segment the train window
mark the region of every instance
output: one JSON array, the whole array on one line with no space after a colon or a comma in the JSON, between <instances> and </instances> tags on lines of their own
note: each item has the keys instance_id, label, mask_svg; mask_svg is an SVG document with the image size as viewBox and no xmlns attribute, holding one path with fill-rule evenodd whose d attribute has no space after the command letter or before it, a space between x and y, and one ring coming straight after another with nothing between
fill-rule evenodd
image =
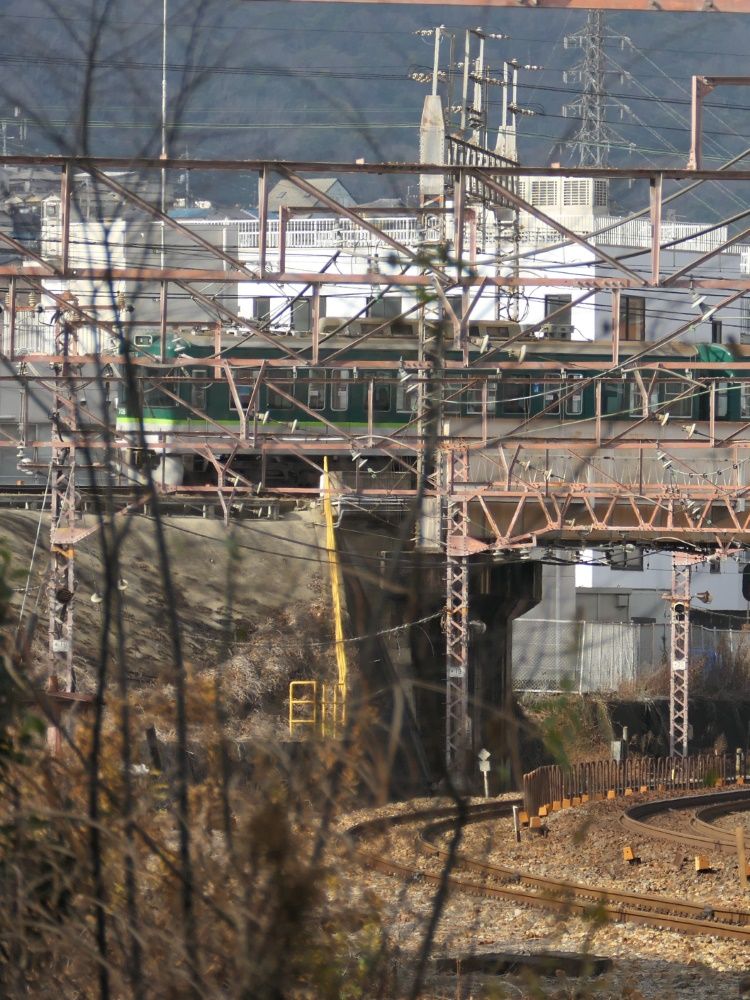
<instances>
[{"instance_id":1,"label":"train window","mask_svg":"<svg viewBox=\"0 0 750 1000\"><path fill-rule=\"evenodd\" d=\"M544 383L532 383L532 392L537 395L541 395L541 402L542 408L546 411L545 415L555 415L560 413L560 405L561 387L559 383L544 382Z\"/></svg>"},{"instance_id":2,"label":"train window","mask_svg":"<svg viewBox=\"0 0 750 1000\"><path fill-rule=\"evenodd\" d=\"M324 410L326 398L325 370L313 370L310 373L310 379L308 389L308 406L314 410Z\"/></svg>"},{"instance_id":3,"label":"train window","mask_svg":"<svg viewBox=\"0 0 750 1000\"><path fill-rule=\"evenodd\" d=\"M311 332L312 318L311 297L303 297L296 300L292 306L291 324L292 330L296 333L307 333Z\"/></svg>"},{"instance_id":4,"label":"train window","mask_svg":"<svg viewBox=\"0 0 750 1000\"><path fill-rule=\"evenodd\" d=\"M750 384L743 383L740 387L740 418L747 419L750 415Z\"/></svg>"},{"instance_id":5,"label":"train window","mask_svg":"<svg viewBox=\"0 0 750 1000\"><path fill-rule=\"evenodd\" d=\"M727 419L729 408L729 398L728 393L729 383L724 381L717 384L715 395L715 414L717 419Z\"/></svg>"},{"instance_id":6,"label":"train window","mask_svg":"<svg viewBox=\"0 0 750 1000\"><path fill-rule=\"evenodd\" d=\"M293 405L291 401L269 387L267 393L267 406L269 410L278 410L291 409ZM286 386L284 390L291 392L293 391L290 386Z\"/></svg>"},{"instance_id":7,"label":"train window","mask_svg":"<svg viewBox=\"0 0 750 1000\"><path fill-rule=\"evenodd\" d=\"M192 378L196 380L191 386L191 405L197 409L205 409L206 405L208 385L207 381L202 381L208 377L208 369L194 368L191 372Z\"/></svg>"},{"instance_id":8,"label":"train window","mask_svg":"<svg viewBox=\"0 0 750 1000\"><path fill-rule=\"evenodd\" d=\"M482 414L483 410L483 387L480 383L467 389L467 414L473 415ZM490 381L486 382L487 390L487 407L488 415L493 415L496 401L497 383Z\"/></svg>"},{"instance_id":9,"label":"train window","mask_svg":"<svg viewBox=\"0 0 750 1000\"><path fill-rule=\"evenodd\" d=\"M693 405L693 396L694 388L687 383L677 380L668 380L659 383L659 400L662 405L662 409L668 411L672 416L687 417L692 415Z\"/></svg>"},{"instance_id":10,"label":"train window","mask_svg":"<svg viewBox=\"0 0 750 1000\"><path fill-rule=\"evenodd\" d=\"M444 383L444 400L443 411L445 415L459 415L461 411L462 389L462 383L458 381L449 381Z\"/></svg>"},{"instance_id":11,"label":"train window","mask_svg":"<svg viewBox=\"0 0 750 1000\"><path fill-rule=\"evenodd\" d=\"M134 347L147 347L152 345L154 341L154 336L151 334L134 334Z\"/></svg>"},{"instance_id":12,"label":"train window","mask_svg":"<svg viewBox=\"0 0 750 1000\"><path fill-rule=\"evenodd\" d=\"M331 373L331 409L337 411L344 411L348 409L349 403L349 386L348 382L350 375L350 371L345 370L333 370Z\"/></svg>"},{"instance_id":13,"label":"train window","mask_svg":"<svg viewBox=\"0 0 750 1000\"><path fill-rule=\"evenodd\" d=\"M580 416L583 411L583 389L575 386L575 381L581 381L582 375L573 376L573 385L569 382L565 387L565 391L569 394L565 400L565 414L568 416Z\"/></svg>"},{"instance_id":14,"label":"train window","mask_svg":"<svg viewBox=\"0 0 750 1000\"><path fill-rule=\"evenodd\" d=\"M602 402L602 408L603 414L615 417L623 415L629 409L625 403L626 390L628 387L620 380L615 381L605 381L603 385Z\"/></svg>"},{"instance_id":15,"label":"train window","mask_svg":"<svg viewBox=\"0 0 750 1000\"><path fill-rule=\"evenodd\" d=\"M631 405L630 408L630 416L634 418L640 418L648 415L649 407L657 407L659 400L658 391L653 387L650 392L648 405L644 403L644 397L639 385L633 384L630 388Z\"/></svg>"},{"instance_id":16,"label":"train window","mask_svg":"<svg viewBox=\"0 0 750 1000\"><path fill-rule=\"evenodd\" d=\"M247 410L252 394L253 385L240 383L236 383L237 394L239 398L239 402L243 412ZM235 402L234 395L230 390L230 410L237 411L237 407Z\"/></svg>"},{"instance_id":17,"label":"train window","mask_svg":"<svg viewBox=\"0 0 750 1000\"><path fill-rule=\"evenodd\" d=\"M418 390L416 385L410 383L406 385L398 384L396 391L396 411L403 413L416 413L418 404Z\"/></svg>"},{"instance_id":18,"label":"train window","mask_svg":"<svg viewBox=\"0 0 750 1000\"><path fill-rule=\"evenodd\" d=\"M391 407L391 386L383 382L373 382L373 410L377 412L383 412L390 411Z\"/></svg>"},{"instance_id":19,"label":"train window","mask_svg":"<svg viewBox=\"0 0 750 1000\"><path fill-rule=\"evenodd\" d=\"M529 396L529 383L526 381L500 382L500 397L503 415L524 415L528 412Z\"/></svg>"}]
</instances>

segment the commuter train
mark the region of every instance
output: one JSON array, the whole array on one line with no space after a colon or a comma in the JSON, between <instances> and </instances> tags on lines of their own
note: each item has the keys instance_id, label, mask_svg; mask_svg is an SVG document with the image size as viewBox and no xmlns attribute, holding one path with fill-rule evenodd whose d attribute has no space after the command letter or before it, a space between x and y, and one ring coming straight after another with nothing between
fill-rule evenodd
<instances>
[{"instance_id":1,"label":"commuter train","mask_svg":"<svg viewBox=\"0 0 750 1000\"><path fill-rule=\"evenodd\" d=\"M737 424L750 419L750 376L732 371L732 363L745 360L747 348L673 342L650 353L642 341L621 344L619 367L612 366L612 345L609 341L577 342L526 337L519 324L498 321L469 324L468 359L454 346L452 334L435 325L423 338L428 356L442 355L442 378L431 380L421 365L417 323L401 319L383 329L383 319L350 321L327 318L321 321L317 364L311 365L312 337L274 335L275 343L246 331L219 337L209 334L169 334L165 364L158 364L161 346L158 333L138 333L133 336L134 382L117 400L117 434L132 441L131 465L149 461L167 483L195 482L210 474L210 462L193 458L202 445L227 449L221 430L232 433L233 469L246 469L256 482L259 456L266 454L263 481L275 480L293 485L306 482L314 470L294 450L315 459L325 454L344 453L349 435L357 435L358 451L375 461L423 431L418 421L419 400L440 398L440 434L485 441L500 438L532 417L526 435L550 433L559 438L562 423L570 440L592 436L592 422L605 423L610 437L646 416L690 429L692 423ZM713 389L694 383L706 362L725 363L727 369L713 370ZM665 362L679 362L679 368L660 368Z\"/></svg>"}]
</instances>

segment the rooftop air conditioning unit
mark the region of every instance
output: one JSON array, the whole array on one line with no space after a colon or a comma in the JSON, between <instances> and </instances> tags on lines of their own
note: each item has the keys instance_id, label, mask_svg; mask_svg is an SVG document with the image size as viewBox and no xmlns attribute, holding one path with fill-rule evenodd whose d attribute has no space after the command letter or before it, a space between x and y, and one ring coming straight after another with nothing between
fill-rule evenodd
<instances>
[{"instance_id":1,"label":"rooftop air conditioning unit","mask_svg":"<svg viewBox=\"0 0 750 1000\"><path fill-rule=\"evenodd\" d=\"M545 336L553 339L557 339L561 340L570 339L573 331L573 326L570 324L549 323L544 325L541 329Z\"/></svg>"}]
</instances>

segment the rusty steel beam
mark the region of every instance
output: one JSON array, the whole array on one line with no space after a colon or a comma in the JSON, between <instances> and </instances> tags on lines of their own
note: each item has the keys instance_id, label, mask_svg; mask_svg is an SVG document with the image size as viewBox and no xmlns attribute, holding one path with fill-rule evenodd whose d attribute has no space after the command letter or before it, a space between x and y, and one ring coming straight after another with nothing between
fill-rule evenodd
<instances>
[{"instance_id":1,"label":"rusty steel beam","mask_svg":"<svg viewBox=\"0 0 750 1000\"><path fill-rule=\"evenodd\" d=\"M655 12L674 13L705 13L709 12L731 14L750 13L750 0L442 0L442 5L461 8L474 9L479 7L524 9L533 10L539 8L562 10L607 10L651 13ZM434 6L433 0L379 0L385 4L416 6L428 4ZM372 3L372 0L288 0L297 3L311 2L334 3Z\"/></svg>"},{"instance_id":2,"label":"rusty steel beam","mask_svg":"<svg viewBox=\"0 0 750 1000\"><path fill-rule=\"evenodd\" d=\"M414 162L386 162L376 161L359 163L336 161L300 161L257 159L184 158L134 157L83 157L52 155L15 154L0 157L0 166L38 166L48 168L62 168L68 164L71 170L89 171L93 169L131 172L137 169L160 171L164 169L234 172L259 172L265 169L279 172L283 169L298 173L322 173L394 175L401 174L444 174L452 176L476 172L477 166L466 164L439 165ZM649 180L660 175L666 180L705 181L750 180L750 169L729 170L725 167L695 170L685 167L628 167L522 166L513 165L484 168L493 178L534 176L599 178ZM424 214L424 209L414 210ZM750 0L741 0L750 5Z\"/></svg>"}]
</instances>

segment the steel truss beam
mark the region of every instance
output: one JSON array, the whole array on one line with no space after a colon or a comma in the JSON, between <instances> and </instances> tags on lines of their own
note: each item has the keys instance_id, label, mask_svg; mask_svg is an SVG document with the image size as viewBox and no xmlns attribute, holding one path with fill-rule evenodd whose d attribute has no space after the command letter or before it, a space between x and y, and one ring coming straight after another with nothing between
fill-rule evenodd
<instances>
[{"instance_id":1,"label":"steel truss beam","mask_svg":"<svg viewBox=\"0 0 750 1000\"><path fill-rule=\"evenodd\" d=\"M709 12L731 14L750 13L750 0L442 0L443 5L464 8L488 7L493 8L508 7L516 9L531 9L542 8L566 10L625 10L647 13L660 12L683 13L705 13ZM432 0L381 0L382 3L399 5L406 4L410 6L432 4ZM368 3L372 0L290 0L297 3L310 2L339 3Z\"/></svg>"}]
</instances>

